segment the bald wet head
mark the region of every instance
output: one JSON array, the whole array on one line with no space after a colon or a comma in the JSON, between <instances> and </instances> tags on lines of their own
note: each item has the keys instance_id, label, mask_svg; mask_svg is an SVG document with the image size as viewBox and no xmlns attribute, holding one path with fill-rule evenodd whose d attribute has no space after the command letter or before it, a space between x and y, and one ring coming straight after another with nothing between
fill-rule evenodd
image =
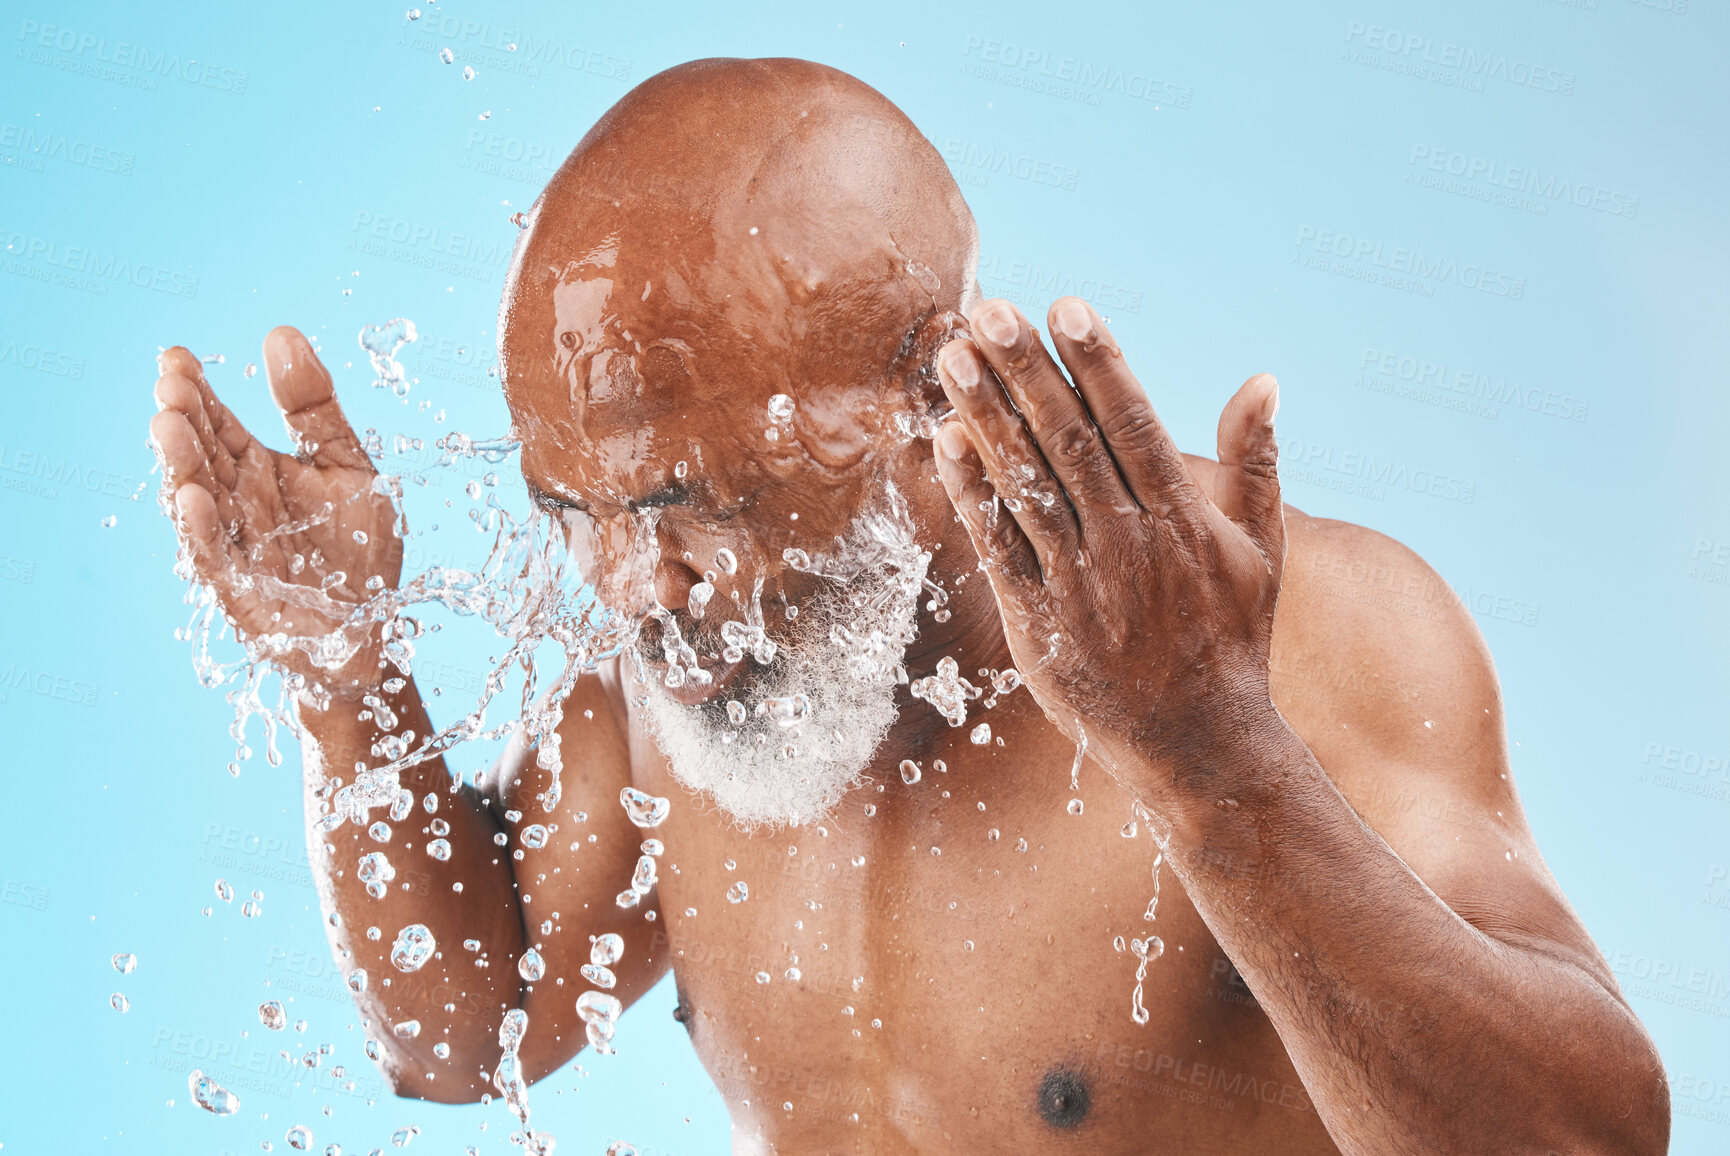
<instances>
[{"instance_id":1,"label":"bald wet head","mask_svg":"<svg viewBox=\"0 0 1730 1156\"><path fill-rule=\"evenodd\" d=\"M531 481L545 480L623 502L670 489L709 490L721 509L770 479L816 470L832 483L855 473L905 402L882 388L923 367L951 327L928 323L958 313L974 283L978 241L970 214L941 157L892 103L855 77L800 60L704 60L673 68L642 83L604 115L563 164L535 206L515 255L501 311L503 370ZM794 400L793 446L766 440L767 402L778 393ZM670 487L678 461L687 461L688 486ZM941 396L927 381L926 403Z\"/></svg>"},{"instance_id":2,"label":"bald wet head","mask_svg":"<svg viewBox=\"0 0 1730 1156\"><path fill-rule=\"evenodd\" d=\"M773 610L765 627L794 651L791 607L826 600L822 582L788 569L783 556L793 547L816 555L856 532L893 483L931 474L929 444L915 437L945 405L930 362L976 296L977 234L970 214L940 155L883 95L845 73L799 60L705 60L661 72L626 95L585 136L538 200L517 247L501 308L502 371L527 480L538 501L561 512L576 557L615 608L676 624L716 686L685 686L680 702L707 704L718 726L721 683L734 699L789 697L788 678L821 678L823 662L798 675L750 658L728 662L711 630L722 615L749 623L760 602ZM718 612L701 624L688 608L690 589L708 577ZM913 523L951 515L926 493L913 501ZM645 548L643 511L652 509L654 543ZM864 711L860 703L833 702L834 713Z\"/></svg>"}]
</instances>

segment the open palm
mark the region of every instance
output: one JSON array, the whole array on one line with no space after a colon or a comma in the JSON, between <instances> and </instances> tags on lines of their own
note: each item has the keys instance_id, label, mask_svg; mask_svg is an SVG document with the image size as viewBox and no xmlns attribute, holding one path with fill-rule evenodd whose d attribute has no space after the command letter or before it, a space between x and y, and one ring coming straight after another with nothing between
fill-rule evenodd
<instances>
[{"instance_id":1,"label":"open palm","mask_svg":"<svg viewBox=\"0 0 1730 1156\"><path fill-rule=\"evenodd\" d=\"M151 420L151 438L160 458L180 533L198 580L214 590L220 606L244 637L265 642L278 665L317 681L334 693L353 694L372 689L380 680L380 624L353 612L377 589L393 588L401 575L402 548L394 505L377 487L377 472L335 398L331 377L301 332L286 326L273 330L264 341L263 358L271 392L298 452L280 453L261 444L214 394L196 357L180 346L161 354L155 396L160 412Z\"/></svg>"}]
</instances>

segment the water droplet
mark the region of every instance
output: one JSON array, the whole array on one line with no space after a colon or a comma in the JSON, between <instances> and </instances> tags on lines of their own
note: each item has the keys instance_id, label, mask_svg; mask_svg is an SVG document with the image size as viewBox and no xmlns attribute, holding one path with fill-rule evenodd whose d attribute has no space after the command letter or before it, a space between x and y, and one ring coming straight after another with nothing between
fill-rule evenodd
<instances>
[{"instance_id":1,"label":"water droplet","mask_svg":"<svg viewBox=\"0 0 1730 1156\"><path fill-rule=\"evenodd\" d=\"M730 549L723 547L717 551L714 561L717 567L721 572L730 575L736 574L738 566L736 555Z\"/></svg>"},{"instance_id":2,"label":"water droplet","mask_svg":"<svg viewBox=\"0 0 1730 1156\"><path fill-rule=\"evenodd\" d=\"M392 828L385 822L381 820L373 823L368 829L369 836L376 842L385 843L390 841L392 834Z\"/></svg>"},{"instance_id":3,"label":"water droplet","mask_svg":"<svg viewBox=\"0 0 1730 1156\"><path fill-rule=\"evenodd\" d=\"M450 1047L447 1042L441 1041L434 1045L433 1052L436 1057L442 1059L448 1058L450 1051Z\"/></svg>"},{"instance_id":4,"label":"water droplet","mask_svg":"<svg viewBox=\"0 0 1730 1156\"><path fill-rule=\"evenodd\" d=\"M659 839L649 838L642 841L639 848L642 854L658 856L664 852L664 845Z\"/></svg>"},{"instance_id":5,"label":"water droplet","mask_svg":"<svg viewBox=\"0 0 1730 1156\"><path fill-rule=\"evenodd\" d=\"M688 465L686 461L680 460L675 463L673 471L675 479L684 479L688 473Z\"/></svg>"},{"instance_id":6,"label":"water droplet","mask_svg":"<svg viewBox=\"0 0 1730 1156\"><path fill-rule=\"evenodd\" d=\"M130 1006L128 998L120 992L116 992L111 995L110 1000L111 1007L118 1012L124 1013L128 1011Z\"/></svg>"},{"instance_id":7,"label":"water droplet","mask_svg":"<svg viewBox=\"0 0 1730 1156\"><path fill-rule=\"evenodd\" d=\"M743 881L735 881L728 889L726 893L727 900L731 903L737 904L749 899L749 886Z\"/></svg>"},{"instance_id":8,"label":"water droplet","mask_svg":"<svg viewBox=\"0 0 1730 1156\"><path fill-rule=\"evenodd\" d=\"M771 977L767 971L758 971L755 976L756 982L761 985L767 984L771 981Z\"/></svg>"},{"instance_id":9,"label":"water droplet","mask_svg":"<svg viewBox=\"0 0 1730 1156\"><path fill-rule=\"evenodd\" d=\"M238 1110L240 1102L238 1097L223 1087L199 1069L195 1068L189 1073L188 1082L190 1094L197 1105L215 1115L222 1116L232 1115Z\"/></svg>"},{"instance_id":10,"label":"water droplet","mask_svg":"<svg viewBox=\"0 0 1730 1156\"><path fill-rule=\"evenodd\" d=\"M579 971L583 978L599 988L610 989L616 985L616 978L613 972L607 967L591 963L581 965Z\"/></svg>"},{"instance_id":11,"label":"water droplet","mask_svg":"<svg viewBox=\"0 0 1730 1156\"><path fill-rule=\"evenodd\" d=\"M970 733L970 741L976 745L985 745L991 741L991 729L989 723L979 723Z\"/></svg>"},{"instance_id":12,"label":"water droplet","mask_svg":"<svg viewBox=\"0 0 1730 1156\"><path fill-rule=\"evenodd\" d=\"M281 1002L277 1000L271 1000L260 1004L257 1010L259 1020L264 1027L271 1030L282 1030L286 1025L286 1017L284 1008Z\"/></svg>"},{"instance_id":13,"label":"water droplet","mask_svg":"<svg viewBox=\"0 0 1730 1156\"><path fill-rule=\"evenodd\" d=\"M436 942L430 930L423 924L415 923L402 928L398 933L391 950L391 962L397 969L406 973L418 971L432 955L436 948Z\"/></svg>"},{"instance_id":14,"label":"water droplet","mask_svg":"<svg viewBox=\"0 0 1730 1156\"><path fill-rule=\"evenodd\" d=\"M254 918L262 915L262 904L256 901L249 900L243 903L242 910L242 915L249 918Z\"/></svg>"},{"instance_id":15,"label":"water droplet","mask_svg":"<svg viewBox=\"0 0 1730 1156\"><path fill-rule=\"evenodd\" d=\"M442 63L449 64L454 61L454 54L448 47L440 50L438 57Z\"/></svg>"},{"instance_id":16,"label":"water droplet","mask_svg":"<svg viewBox=\"0 0 1730 1156\"><path fill-rule=\"evenodd\" d=\"M545 975L545 966L543 958L538 951L531 947L525 951L518 961L518 972L526 982L537 982Z\"/></svg>"},{"instance_id":17,"label":"water droplet","mask_svg":"<svg viewBox=\"0 0 1730 1156\"><path fill-rule=\"evenodd\" d=\"M865 856L861 854L855 854L850 861L852 866L856 868L861 867L865 864L866 860Z\"/></svg>"},{"instance_id":18,"label":"water droplet","mask_svg":"<svg viewBox=\"0 0 1730 1156\"><path fill-rule=\"evenodd\" d=\"M449 860L451 856L451 847L448 841L442 838L434 838L428 842L425 849L427 854L436 860L443 861Z\"/></svg>"},{"instance_id":19,"label":"water droplet","mask_svg":"<svg viewBox=\"0 0 1730 1156\"><path fill-rule=\"evenodd\" d=\"M523 846L530 849L539 849L545 846L549 835L547 828L541 824L531 824L523 829L520 836Z\"/></svg>"},{"instance_id":20,"label":"water droplet","mask_svg":"<svg viewBox=\"0 0 1730 1156\"><path fill-rule=\"evenodd\" d=\"M596 937L591 946L590 962L599 966L611 966L621 958L624 948L622 937L615 933L607 933Z\"/></svg>"},{"instance_id":21,"label":"water droplet","mask_svg":"<svg viewBox=\"0 0 1730 1156\"><path fill-rule=\"evenodd\" d=\"M252 378L256 375L258 368L255 363L249 363L244 367L243 376L248 379Z\"/></svg>"},{"instance_id":22,"label":"water droplet","mask_svg":"<svg viewBox=\"0 0 1730 1156\"><path fill-rule=\"evenodd\" d=\"M418 1019L409 1019L394 1024L392 1030L396 1038L407 1040L416 1038L420 1033L422 1025Z\"/></svg>"},{"instance_id":23,"label":"water droplet","mask_svg":"<svg viewBox=\"0 0 1730 1156\"><path fill-rule=\"evenodd\" d=\"M114 528L117 524L117 517L113 515L105 516L101 521L102 528Z\"/></svg>"},{"instance_id":24,"label":"water droplet","mask_svg":"<svg viewBox=\"0 0 1730 1156\"><path fill-rule=\"evenodd\" d=\"M364 968L356 968L348 973L344 980L351 991L357 994L363 994L368 989L368 974Z\"/></svg>"},{"instance_id":25,"label":"water droplet","mask_svg":"<svg viewBox=\"0 0 1730 1156\"><path fill-rule=\"evenodd\" d=\"M603 1156L637 1156L637 1149L630 1143L623 1141L616 1141L608 1146Z\"/></svg>"},{"instance_id":26,"label":"water droplet","mask_svg":"<svg viewBox=\"0 0 1730 1156\"><path fill-rule=\"evenodd\" d=\"M476 77L477 73L475 69L471 66L466 66L462 74L464 81L471 81Z\"/></svg>"},{"instance_id":27,"label":"water droplet","mask_svg":"<svg viewBox=\"0 0 1730 1156\"><path fill-rule=\"evenodd\" d=\"M921 778L921 770L917 763L912 760L902 760L899 765L900 776L905 784L910 785L918 783Z\"/></svg>"},{"instance_id":28,"label":"water droplet","mask_svg":"<svg viewBox=\"0 0 1730 1156\"><path fill-rule=\"evenodd\" d=\"M136 966L136 955L123 952L114 954L111 958L111 964L116 971L123 975L132 973Z\"/></svg>"},{"instance_id":29,"label":"water droplet","mask_svg":"<svg viewBox=\"0 0 1730 1156\"><path fill-rule=\"evenodd\" d=\"M296 1125L287 1130L286 1139L291 1148L304 1151L310 1147L313 1141L313 1136L310 1130L303 1125Z\"/></svg>"},{"instance_id":30,"label":"water droplet","mask_svg":"<svg viewBox=\"0 0 1730 1156\"><path fill-rule=\"evenodd\" d=\"M1136 820L1132 819L1123 826L1120 831L1121 836L1126 839L1131 839L1135 838L1138 832L1138 825Z\"/></svg>"},{"instance_id":31,"label":"water droplet","mask_svg":"<svg viewBox=\"0 0 1730 1156\"><path fill-rule=\"evenodd\" d=\"M990 828L987 832L987 838L988 842L995 842L999 840L1000 836L1000 831L996 828Z\"/></svg>"},{"instance_id":32,"label":"water droplet","mask_svg":"<svg viewBox=\"0 0 1730 1156\"><path fill-rule=\"evenodd\" d=\"M224 879L220 878L215 881L215 892L218 898L225 902L231 902L235 893L233 887Z\"/></svg>"},{"instance_id":33,"label":"water droplet","mask_svg":"<svg viewBox=\"0 0 1730 1156\"><path fill-rule=\"evenodd\" d=\"M769 419L773 422L784 425L790 423L795 409L794 399L785 394L775 394L769 400L767 407Z\"/></svg>"},{"instance_id":34,"label":"water droplet","mask_svg":"<svg viewBox=\"0 0 1730 1156\"><path fill-rule=\"evenodd\" d=\"M1084 809L1083 801L1079 798L1072 798L1067 805L1067 813L1073 816L1078 816L1082 814Z\"/></svg>"},{"instance_id":35,"label":"water droplet","mask_svg":"<svg viewBox=\"0 0 1730 1156\"><path fill-rule=\"evenodd\" d=\"M620 800L629 818L639 828L653 828L658 826L665 820L670 808L669 799L652 796L630 787L621 789Z\"/></svg>"},{"instance_id":36,"label":"water droplet","mask_svg":"<svg viewBox=\"0 0 1730 1156\"><path fill-rule=\"evenodd\" d=\"M385 895L388 883L395 878L395 871L384 852L369 852L360 857L357 870L357 877L365 884L370 895L375 898L381 898Z\"/></svg>"}]
</instances>

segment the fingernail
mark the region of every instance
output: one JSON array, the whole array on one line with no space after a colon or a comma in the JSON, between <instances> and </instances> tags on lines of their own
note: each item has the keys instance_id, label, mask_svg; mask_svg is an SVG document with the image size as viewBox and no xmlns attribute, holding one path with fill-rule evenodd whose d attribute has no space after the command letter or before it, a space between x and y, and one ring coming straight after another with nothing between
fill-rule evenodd
<instances>
[{"instance_id":1,"label":"fingernail","mask_svg":"<svg viewBox=\"0 0 1730 1156\"><path fill-rule=\"evenodd\" d=\"M1086 341L1093 332L1093 320L1089 308L1081 301L1071 298L1063 301L1055 310L1054 319L1057 329L1072 341L1081 342Z\"/></svg>"},{"instance_id":2,"label":"fingernail","mask_svg":"<svg viewBox=\"0 0 1730 1156\"><path fill-rule=\"evenodd\" d=\"M970 392L978 386L980 379L978 365L973 352L960 342L951 345L946 351L942 359L942 367L953 382L964 391Z\"/></svg>"},{"instance_id":3,"label":"fingernail","mask_svg":"<svg viewBox=\"0 0 1730 1156\"><path fill-rule=\"evenodd\" d=\"M1276 379L1269 375L1269 379L1271 384L1262 406L1262 420L1264 424L1272 425L1279 406L1279 387Z\"/></svg>"},{"instance_id":4,"label":"fingernail","mask_svg":"<svg viewBox=\"0 0 1730 1156\"><path fill-rule=\"evenodd\" d=\"M952 421L945 423L938 433L937 446L940 455L952 461L959 461L965 453L968 445L966 434L957 423Z\"/></svg>"},{"instance_id":5,"label":"fingernail","mask_svg":"<svg viewBox=\"0 0 1730 1156\"><path fill-rule=\"evenodd\" d=\"M1007 347L1014 343L1019 333L1019 323L1006 305L999 303L995 303L980 312L974 320L974 328L993 344Z\"/></svg>"}]
</instances>

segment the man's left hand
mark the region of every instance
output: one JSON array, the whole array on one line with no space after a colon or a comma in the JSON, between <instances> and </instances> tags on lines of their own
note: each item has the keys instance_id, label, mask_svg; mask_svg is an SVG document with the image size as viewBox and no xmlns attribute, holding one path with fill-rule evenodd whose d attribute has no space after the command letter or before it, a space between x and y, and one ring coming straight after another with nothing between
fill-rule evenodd
<instances>
[{"instance_id":1,"label":"man's left hand","mask_svg":"<svg viewBox=\"0 0 1730 1156\"><path fill-rule=\"evenodd\" d=\"M940 476L992 582L1012 655L1027 686L1054 723L1132 785L1153 788L1155 779L1213 779L1213 758L1279 721L1269 696L1268 650L1286 546L1273 422L1278 385L1269 374L1250 378L1225 407L1218 426L1219 470L1210 495L1198 485L1102 321L1087 303L1071 296L1053 304L1048 325L1068 378L1019 311L1001 299L982 303L971 317L972 339L953 340L938 353L939 378L955 410L934 439Z\"/></svg>"}]
</instances>

